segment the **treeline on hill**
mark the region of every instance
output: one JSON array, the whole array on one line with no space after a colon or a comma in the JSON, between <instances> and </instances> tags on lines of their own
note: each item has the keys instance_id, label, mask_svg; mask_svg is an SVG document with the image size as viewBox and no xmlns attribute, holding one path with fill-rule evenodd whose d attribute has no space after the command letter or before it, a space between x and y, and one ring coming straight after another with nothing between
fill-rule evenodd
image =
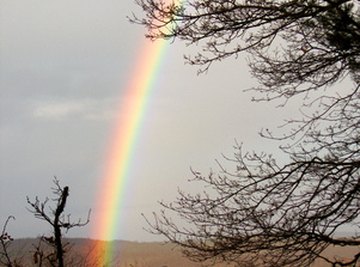
<instances>
[{"instance_id":1,"label":"treeline on hill","mask_svg":"<svg viewBox=\"0 0 360 267\"><path fill-rule=\"evenodd\" d=\"M167 244L160 242L146 242L112 241L111 247L115 250L113 253L114 257L108 265L104 265L103 258L102 248L106 247L103 241L89 239L73 238L65 238L64 241L69 244L67 253L64 256L64 265L70 267L97 267L101 266L114 267L176 267L180 266L193 267L199 267L204 265L191 261L182 255L181 251L172 244ZM42 242L41 237L35 238L17 239L13 241L9 247L8 252L13 261L11 266L0 262L0 266L26 267L41 266L45 267L50 266L59 266L48 262L35 262L34 255L37 245ZM43 249L46 254L52 250L43 243ZM218 264L214 267L221 267L223 266L234 267L234 265Z\"/></svg>"},{"instance_id":2,"label":"treeline on hill","mask_svg":"<svg viewBox=\"0 0 360 267\"><path fill-rule=\"evenodd\" d=\"M111 265L106 266L109 267L168 267L201 267L205 266L222 267L236 267L242 266L234 263L219 263L212 265L211 262L205 263L194 262L187 258L183 255L180 248L173 244L160 242L146 242L112 241L115 255ZM104 266L102 262L101 248L105 247L104 241L76 238L65 238L64 242L71 244L69 252L65 254L64 266L73 267L95 267ZM58 266L52 265L47 262L40 263L35 261L34 254L39 243L41 243L41 237L35 238L17 239L13 241L9 247L9 255L14 260L11 266L0 262L0 266L9 267L9 266L18 267ZM352 248L330 248L325 253L326 256L350 258L356 251ZM311 267L329 267L329 264L318 261L311 265ZM261 267L261 265L252 264L247 267ZM50 248L45 248L45 243L43 249L50 253Z\"/></svg>"}]
</instances>

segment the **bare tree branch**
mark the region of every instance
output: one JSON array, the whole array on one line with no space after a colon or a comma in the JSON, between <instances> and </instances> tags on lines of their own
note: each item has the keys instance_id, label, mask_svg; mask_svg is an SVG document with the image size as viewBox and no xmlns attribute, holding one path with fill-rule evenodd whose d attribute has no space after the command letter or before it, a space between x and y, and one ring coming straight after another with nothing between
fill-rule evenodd
<instances>
[{"instance_id":1,"label":"bare tree branch","mask_svg":"<svg viewBox=\"0 0 360 267\"><path fill-rule=\"evenodd\" d=\"M6 230L7 226L10 221L11 220L15 220L15 217L13 216L8 216L3 226L3 228L0 237L0 243L1 247L0 256L0 263L8 267L15 267L15 265L13 263L9 254L8 248L13 239L10 234L8 234Z\"/></svg>"},{"instance_id":2,"label":"bare tree branch","mask_svg":"<svg viewBox=\"0 0 360 267\"><path fill-rule=\"evenodd\" d=\"M193 195L180 191L177 199L170 203L161 202L163 209L160 213L154 213L153 220L146 219L152 232L163 235L170 241L182 246L186 255L197 262L209 260L235 262L241 266L256 264L260 266L308 266L316 259L321 259L334 266L356 266L360 261L360 254L356 253L351 259L327 258L322 252L329 246L347 246L360 247L358 228L360 224L360 55L360 3L356 0L251 0L190 0L182 2L158 0L135 0L144 12L143 17L134 16L129 20L147 27L147 37L153 39L180 39L191 45L202 48L198 54L186 57L189 63L201 67L200 72L206 72L214 62L237 56L243 52L248 52L250 72L259 81L259 86L251 89L254 94L254 101L280 100L280 107L289 103L291 99L300 96L301 117L289 119L283 124L279 134L265 128L260 136L282 142L280 146L283 153L282 164L278 164L272 155L265 153L246 153L238 144L233 158L226 158L236 165L233 172L229 172L220 164L220 174L211 173L206 176L194 171L194 182L204 183L204 192ZM354 232L350 238L339 235L343 229L350 229ZM346 78L351 81L350 85L335 88Z\"/></svg>"},{"instance_id":3,"label":"bare tree branch","mask_svg":"<svg viewBox=\"0 0 360 267\"><path fill-rule=\"evenodd\" d=\"M65 186L64 188L61 187L56 177L55 176L54 181L55 187L53 188L53 192L56 197L52 200L56 203L55 209L48 206L49 199L47 197L42 203L37 196L33 202L27 196L27 201L31 208L29 211L34 214L35 217L39 219L44 220L52 226L53 231L53 235L49 237L44 236L40 239L45 242L54 248L54 252L45 256L43 252L39 251L39 247L38 245L35 254L37 262L43 261L45 257L52 266L64 267L64 255L66 252L66 248L68 244L62 244L62 229L68 230L75 227L82 227L88 224L90 219L90 210L89 210L87 218L84 222L80 219L76 222L72 222L70 219L70 215L64 216L63 214L68 196L69 196L69 187ZM56 261L58 265L54 265Z\"/></svg>"}]
</instances>

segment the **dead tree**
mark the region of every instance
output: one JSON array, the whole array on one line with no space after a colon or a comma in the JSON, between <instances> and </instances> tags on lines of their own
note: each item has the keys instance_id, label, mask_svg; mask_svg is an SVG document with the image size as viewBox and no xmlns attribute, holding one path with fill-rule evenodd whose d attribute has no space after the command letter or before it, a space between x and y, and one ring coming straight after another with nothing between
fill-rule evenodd
<instances>
[{"instance_id":1,"label":"dead tree","mask_svg":"<svg viewBox=\"0 0 360 267\"><path fill-rule=\"evenodd\" d=\"M6 220L1 233L0 238L0 243L1 247L0 254L0 264L1 264L7 267L15 267L15 265L12 260L8 250L9 246L13 240L13 239L6 229L8 224L11 219L13 220L16 218L13 216L8 216L7 220Z\"/></svg>"},{"instance_id":2,"label":"dead tree","mask_svg":"<svg viewBox=\"0 0 360 267\"><path fill-rule=\"evenodd\" d=\"M45 242L53 248L53 252L46 255L38 249L36 251L33 258L38 261L46 259L52 266L64 267L64 255L67 251L66 248L68 244L63 244L62 235L62 229L69 230L75 227L82 227L89 223L90 211L85 222L80 219L76 222L72 222L70 219L70 215L65 216L63 213L65 208L67 199L69 195L69 187L66 186L62 188L59 183L56 177L54 180L55 187L53 188L53 192L56 197L53 200L56 204L54 209L48 206L49 199L47 198L41 202L37 196L33 202L27 196L27 201L30 206L29 211L37 218L45 221L51 225L54 234L50 236L42 236L41 240ZM37 258L41 256L41 259Z\"/></svg>"}]
</instances>

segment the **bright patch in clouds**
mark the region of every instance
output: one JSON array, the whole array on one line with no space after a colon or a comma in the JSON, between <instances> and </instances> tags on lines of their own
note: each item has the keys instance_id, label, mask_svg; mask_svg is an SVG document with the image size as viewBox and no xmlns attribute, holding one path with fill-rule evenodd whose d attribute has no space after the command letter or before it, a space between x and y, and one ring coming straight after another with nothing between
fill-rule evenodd
<instances>
[{"instance_id":1,"label":"bright patch in clouds","mask_svg":"<svg viewBox=\"0 0 360 267\"><path fill-rule=\"evenodd\" d=\"M81 118L87 120L107 120L112 119L116 112L111 109L111 100L96 101L92 100L85 100L83 101L66 101L52 102L42 103L35 107L32 113L34 118L40 119L55 120L62 120L67 119L73 117Z\"/></svg>"}]
</instances>

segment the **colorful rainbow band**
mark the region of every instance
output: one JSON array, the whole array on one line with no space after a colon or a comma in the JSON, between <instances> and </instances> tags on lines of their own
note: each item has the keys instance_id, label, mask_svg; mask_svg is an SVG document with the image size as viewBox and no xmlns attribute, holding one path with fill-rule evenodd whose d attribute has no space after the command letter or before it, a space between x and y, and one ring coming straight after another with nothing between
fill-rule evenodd
<instances>
[{"instance_id":1,"label":"colorful rainbow band","mask_svg":"<svg viewBox=\"0 0 360 267\"><path fill-rule=\"evenodd\" d=\"M99 194L96 200L95 212L92 217L92 223L95 227L92 231L93 236L105 241L111 241L118 235L120 228L122 218L126 216L122 211L122 206L125 199L126 191L130 182L128 176L131 165L133 153L140 127L147 110L147 104L152 89L154 89L154 84L158 75L161 63L168 45L166 41L162 40L158 40L154 42L146 41L135 62L135 67L125 91L122 95L121 105L118 111L119 118L116 122L111 141L108 155L106 159L105 173L101 180L99 187ZM111 246L111 242L103 242L103 246L97 249L97 262L102 266L113 266L114 255L112 255L113 248ZM171 2L180 4L182 2L175 0Z\"/></svg>"}]
</instances>

